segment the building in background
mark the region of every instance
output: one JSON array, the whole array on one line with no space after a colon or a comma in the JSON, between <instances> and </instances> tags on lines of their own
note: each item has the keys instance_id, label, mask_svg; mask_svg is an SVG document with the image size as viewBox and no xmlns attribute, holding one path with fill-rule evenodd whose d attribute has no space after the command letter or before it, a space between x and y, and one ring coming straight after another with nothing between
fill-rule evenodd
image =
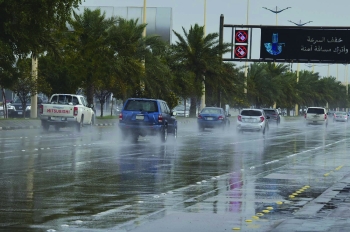
<instances>
[{"instance_id":1,"label":"building in background","mask_svg":"<svg viewBox=\"0 0 350 232\"><path fill-rule=\"evenodd\" d=\"M172 27L172 8L168 7L146 7L146 36L155 35L159 35L162 39L170 44L171 43ZM125 7L103 6L81 6L75 11L79 14L83 13L86 8L92 10L99 9L103 12L105 12L107 18L112 16L116 17L120 17L128 20L133 19L138 19L138 23L142 25L143 13L143 7Z\"/></svg>"}]
</instances>

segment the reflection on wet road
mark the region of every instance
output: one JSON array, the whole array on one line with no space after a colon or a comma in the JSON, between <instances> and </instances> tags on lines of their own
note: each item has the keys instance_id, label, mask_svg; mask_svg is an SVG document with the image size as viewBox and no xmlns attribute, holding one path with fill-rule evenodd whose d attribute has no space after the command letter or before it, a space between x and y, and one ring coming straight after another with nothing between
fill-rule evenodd
<instances>
[{"instance_id":1,"label":"reflection on wet road","mask_svg":"<svg viewBox=\"0 0 350 232\"><path fill-rule=\"evenodd\" d=\"M336 181L349 171L347 152L349 141L348 125L344 123L330 123L327 129L321 126L305 126L300 120L283 121L279 126L271 124L267 134L249 132L241 134L236 133L234 126L226 130L207 130L203 132L198 132L195 122L180 123L177 142L170 138L166 145L162 145L153 137L140 138L139 142L135 144L121 139L117 127L107 127L95 128L94 131L84 130L82 135L68 129L57 132L43 132L36 129L8 131L0 131L0 175L1 209L0 214L1 228L30 231L88 231L112 229L114 231L152 231L155 224L159 230L168 222L175 222L171 215L198 220L195 215L202 215L200 220L207 221L221 214L219 225L210 224L219 231L257 227L262 231L273 226L279 220L290 216L308 202L318 196ZM184 229L203 230L182 220L178 227ZM266 219L250 223L245 220L255 220L254 216ZM209 225L203 231L212 231Z\"/></svg>"}]
</instances>

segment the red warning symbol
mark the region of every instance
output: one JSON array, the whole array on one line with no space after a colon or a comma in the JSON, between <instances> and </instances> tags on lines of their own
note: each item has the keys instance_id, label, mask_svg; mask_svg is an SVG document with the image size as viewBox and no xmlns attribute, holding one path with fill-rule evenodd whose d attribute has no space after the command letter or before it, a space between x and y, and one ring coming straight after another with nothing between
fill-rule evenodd
<instances>
[{"instance_id":1,"label":"red warning symbol","mask_svg":"<svg viewBox=\"0 0 350 232\"><path fill-rule=\"evenodd\" d=\"M248 39L248 31L246 30L237 30L235 33L235 43L247 43Z\"/></svg>"},{"instance_id":2,"label":"red warning symbol","mask_svg":"<svg viewBox=\"0 0 350 232\"><path fill-rule=\"evenodd\" d=\"M239 45L237 46L236 46L234 51L236 59L237 58L247 58L248 48L247 50L247 45Z\"/></svg>"}]
</instances>

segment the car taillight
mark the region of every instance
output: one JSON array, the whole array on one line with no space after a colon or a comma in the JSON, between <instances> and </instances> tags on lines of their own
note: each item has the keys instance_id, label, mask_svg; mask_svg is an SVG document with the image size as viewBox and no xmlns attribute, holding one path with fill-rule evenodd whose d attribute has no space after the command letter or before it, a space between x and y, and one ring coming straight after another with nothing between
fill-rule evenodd
<instances>
[{"instance_id":1,"label":"car taillight","mask_svg":"<svg viewBox=\"0 0 350 232\"><path fill-rule=\"evenodd\" d=\"M163 122L163 119L162 114L159 114L158 117L158 121L159 123Z\"/></svg>"},{"instance_id":2,"label":"car taillight","mask_svg":"<svg viewBox=\"0 0 350 232\"><path fill-rule=\"evenodd\" d=\"M79 107L75 106L73 111L73 115L76 116L78 115L78 108Z\"/></svg>"},{"instance_id":3,"label":"car taillight","mask_svg":"<svg viewBox=\"0 0 350 232\"><path fill-rule=\"evenodd\" d=\"M200 115L199 113L197 118L199 119L202 119L201 113Z\"/></svg>"},{"instance_id":4,"label":"car taillight","mask_svg":"<svg viewBox=\"0 0 350 232\"><path fill-rule=\"evenodd\" d=\"M265 118L262 116L260 116L260 122L264 122Z\"/></svg>"},{"instance_id":5,"label":"car taillight","mask_svg":"<svg viewBox=\"0 0 350 232\"><path fill-rule=\"evenodd\" d=\"M123 118L123 116L121 112L119 115L119 120L121 121Z\"/></svg>"},{"instance_id":6,"label":"car taillight","mask_svg":"<svg viewBox=\"0 0 350 232\"><path fill-rule=\"evenodd\" d=\"M40 105L39 113L42 114L43 114L43 105Z\"/></svg>"},{"instance_id":7,"label":"car taillight","mask_svg":"<svg viewBox=\"0 0 350 232\"><path fill-rule=\"evenodd\" d=\"M242 121L242 116L240 115L238 115L238 121Z\"/></svg>"},{"instance_id":8,"label":"car taillight","mask_svg":"<svg viewBox=\"0 0 350 232\"><path fill-rule=\"evenodd\" d=\"M327 117L327 114L324 114L324 118L326 121Z\"/></svg>"},{"instance_id":9,"label":"car taillight","mask_svg":"<svg viewBox=\"0 0 350 232\"><path fill-rule=\"evenodd\" d=\"M223 120L224 119L223 116L219 116L218 118L219 120Z\"/></svg>"}]
</instances>

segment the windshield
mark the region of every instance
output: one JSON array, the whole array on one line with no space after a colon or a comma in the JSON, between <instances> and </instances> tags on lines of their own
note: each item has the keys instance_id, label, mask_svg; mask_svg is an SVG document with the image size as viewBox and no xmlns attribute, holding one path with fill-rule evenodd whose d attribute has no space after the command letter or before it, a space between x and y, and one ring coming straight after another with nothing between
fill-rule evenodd
<instances>
[{"instance_id":1,"label":"windshield","mask_svg":"<svg viewBox=\"0 0 350 232\"><path fill-rule=\"evenodd\" d=\"M21 98L15 98L13 102L14 103L21 103L23 102L19 99ZM28 98L27 101L27 103L31 103L31 98Z\"/></svg>"},{"instance_id":2,"label":"windshield","mask_svg":"<svg viewBox=\"0 0 350 232\"><path fill-rule=\"evenodd\" d=\"M241 115L244 116L261 116L262 114L262 112L257 110L242 110Z\"/></svg>"},{"instance_id":3,"label":"windshield","mask_svg":"<svg viewBox=\"0 0 350 232\"><path fill-rule=\"evenodd\" d=\"M337 112L334 114L339 115L347 115L347 113L345 112Z\"/></svg>"},{"instance_id":4,"label":"windshield","mask_svg":"<svg viewBox=\"0 0 350 232\"><path fill-rule=\"evenodd\" d=\"M174 110L180 111L184 111L185 109L185 107L182 105L178 105L180 106L176 106ZM188 106L186 109L187 110L188 110Z\"/></svg>"},{"instance_id":5,"label":"windshield","mask_svg":"<svg viewBox=\"0 0 350 232\"><path fill-rule=\"evenodd\" d=\"M131 111L141 111L154 112L158 112L158 110L156 101L135 100L129 100L131 101L128 101L124 109L124 110Z\"/></svg>"},{"instance_id":6,"label":"windshield","mask_svg":"<svg viewBox=\"0 0 350 232\"><path fill-rule=\"evenodd\" d=\"M219 109L205 108L204 108L201 113L204 114L220 114L221 112L221 110Z\"/></svg>"},{"instance_id":7,"label":"windshield","mask_svg":"<svg viewBox=\"0 0 350 232\"><path fill-rule=\"evenodd\" d=\"M307 113L320 114L324 114L325 113L323 108L308 108Z\"/></svg>"},{"instance_id":8,"label":"windshield","mask_svg":"<svg viewBox=\"0 0 350 232\"><path fill-rule=\"evenodd\" d=\"M275 110L264 110L265 113L270 114L276 114Z\"/></svg>"}]
</instances>

